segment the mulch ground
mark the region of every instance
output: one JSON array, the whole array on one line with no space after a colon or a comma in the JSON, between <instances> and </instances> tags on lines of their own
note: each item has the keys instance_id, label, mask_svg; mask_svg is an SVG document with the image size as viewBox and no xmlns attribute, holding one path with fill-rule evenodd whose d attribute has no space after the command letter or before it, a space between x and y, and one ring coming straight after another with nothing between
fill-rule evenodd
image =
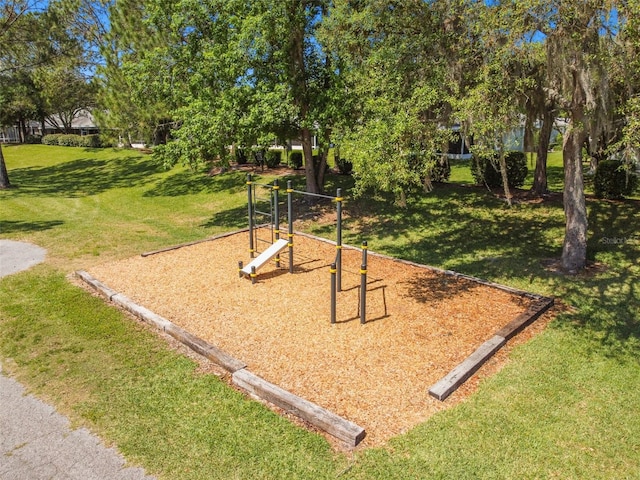
<instances>
[{"instance_id":1,"label":"mulch ground","mask_svg":"<svg viewBox=\"0 0 640 480\"><path fill-rule=\"evenodd\" d=\"M296 235L294 252L295 272L289 275L286 249L279 269L272 263L260 270L257 284L238 276L238 260L248 261L248 233L238 233L222 238L145 257L141 256L90 268L89 273L110 287L247 364L250 371L365 428L367 435L363 446L378 445L424 421L437 411L459 402L476 388L478 380L497 371L507 360L508 349L542 329L551 314L546 315L526 330L488 362L475 376L443 403L429 396L428 389L529 305L529 299L475 282L372 255L368 255L367 324L360 324L359 297L361 251L343 248L343 291L338 294L336 324L330 324L330 265L335 259L335 246L312 238Z\"/></svg>"}]
</instances>

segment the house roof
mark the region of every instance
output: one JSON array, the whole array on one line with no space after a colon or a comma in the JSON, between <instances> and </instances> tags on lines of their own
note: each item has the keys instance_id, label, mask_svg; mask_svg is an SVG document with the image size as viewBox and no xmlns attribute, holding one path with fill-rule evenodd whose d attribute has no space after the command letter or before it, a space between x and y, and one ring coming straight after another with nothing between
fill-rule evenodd
<instances>
[{"instance_id":1,"label":"house roof","mask_svg":"<svg viewBox=\"0 0 640 480\"><path fill-rule=\"evenodd\" d=\"M82 110L77 113L72 122L71 128L76 129L94 129L98 127L95 123L94 118L90 111L86 110ZM57 128L49 119L45 119L45 128ZM52 116L52 117L56 123L61 124L60 118L57 114Z\"/></svg>"}]
</instances>

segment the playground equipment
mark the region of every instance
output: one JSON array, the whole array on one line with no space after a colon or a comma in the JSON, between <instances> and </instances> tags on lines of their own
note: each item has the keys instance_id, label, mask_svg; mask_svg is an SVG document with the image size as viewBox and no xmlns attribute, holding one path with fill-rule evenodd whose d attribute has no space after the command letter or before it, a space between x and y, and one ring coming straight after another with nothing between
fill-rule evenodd
<instances>
[{"instance_id":1,"label":"playground equipment","mask_svg":"<svg viewBox=\"0 0 640 480\"><path fill-rule=\"evenodd\" d=\"M252 259L245 267L242 262L238 262L239 277L249 277L255 284L257 276L257 271L271 260L275 258L276 266L280 267L280 259L279 254L288 247L289 273L293 273L294 258L293 207L293 194L326 199L336 202L336 257L330 268L331 278L331 323L336 323L336 293L342 291L342 204L343 200L341 188L336 189L336 196L312 193L293 189L291 180L287 182L287 209L288 231L286 240L280 238L280 205L278 180L274 180L273 184L264 184L253 181L252 175L248 173L247 178L248 214L249 222L249 252ZM366 319L367 257L367 243L363 241L363 259L360 271L361 279L359 309L361 324L365 323ZM271 233L271 240L262 239L258 237L258 228L269 225ZM258 188L268 191L269 212L262 210L268 201L262 198L262 205L258 195ZM262 252L258 252L258 245L260 241L270 243L269 247ZM257 222L259 214L268 222Z\"/></svg>"},{"instance_id":2,"label":"playground equipment","mask_svg":"<svg viewBox=\"0 0 640 480\"><path fill-rule=\"evenodd\" d=\"M276 266L279 266L279 253L284 250L283 244L280 240L280 214L279 187L278 180L274 180L273 184L264 184L253 181L251 174L247 174L247 183L249 228L249 250L251 258L255 258L255 253L259 253L259 261L252 262L245 267L240 268L241 273L250 276L252 263L256 266L256 271L275 256ZM338 188L335 196L311 193L292 189L292 181L287 181L287 197L288 239L287 243L289 262L289 273L293 273L294 258L293 207L293 195L297 194L305 196L328 199L336 202L336 256L335 260L337 273L336 283L337 291L341 291L342 251L342 201L342 190ZM258 199L258 188L267 189L269 193L269 212L263 211ZM259 226L269 225L271 232L271 241L260 239L257 233ZM269 248L260 254L257 250L259 241L266 241L272 245L278 244L277 248ZM257 220L259 214L269 221L260 225Z\"/></svg>"},{"instance_id":3,"label":"playground equipment","mask_svg":"<svg viewBox=\"0 0 640 480\"><path fill-rule=\"evenodd\" d=\"M252 260L248 265L240 268L241 272L249 276L253 273L255 273L270 260L275 257L288 246L289 242L284 239L279 239L257 257Z\"/></svg>"},{"instance_id":4,"label":"playground equipment","mask_svg":"<svg viewBox=\"0 0 640 480\"><path fill-rule=\"evenodd\" d=\"M367 284L367 252L368 248L366 240L362 244L362 262L360 270L360 278L361 276L359 295L359 308L360 324L366 324L366 306ZM337 290L336 273L337 271L335 262L330 267L331 281L330 285L331 299L331 323L336 324L336 302Z\"/></svg>"}]
</instances>

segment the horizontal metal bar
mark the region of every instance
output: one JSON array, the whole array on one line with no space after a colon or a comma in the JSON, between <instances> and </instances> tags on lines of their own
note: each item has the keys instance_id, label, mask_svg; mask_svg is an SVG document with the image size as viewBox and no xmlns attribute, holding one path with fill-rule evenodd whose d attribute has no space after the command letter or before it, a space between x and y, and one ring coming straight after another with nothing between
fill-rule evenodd
<instances>
[{"instance_id":1,"label":"horizontal metal bar","mask_svg":"<svg viewBox=\"0 0 640 480\"><path fill-rule=\"evenodd\" d=\"M307 192L296 190L292 190L293 193L297 193L305 195L329 199L333 200L339 197L327 195Z\"/></svg>"}]
</instances>

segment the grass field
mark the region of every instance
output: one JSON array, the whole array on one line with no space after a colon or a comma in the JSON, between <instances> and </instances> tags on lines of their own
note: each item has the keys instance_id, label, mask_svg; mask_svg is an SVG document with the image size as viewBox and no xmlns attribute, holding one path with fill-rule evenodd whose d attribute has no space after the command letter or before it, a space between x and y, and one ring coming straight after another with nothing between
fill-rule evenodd
<instances>
[{"instance_id":1,"label":"grass field","mask_svg":"<svg viewBox=\"0 0 640 480\"><path fill-rule=\"evenodd\" d=\"M40 146L3 146L13 189L0 192L0 237L37 243L50 251L45 264L0 280L0 356L5 370L27 385L28 389L117 447L132 462L163 479L240 478L350 478L354 479L461 478L640 478L640 244L638 200L607 202L589 198L589 258L596 266L587 274L568 278L544 269L545 260L559 257L564 230L561 200L553 196L543 202L521 203L510 209L483 188L464 186L472 180L464 165L454 165L451 183L426 194L415 192L406 209L395 208L388 197L375 195L346 202L345 242L355 244L366 238L372 250L484 278L559 299L567 308L543 333L513 351L509 363L500 373L481 383L479 391L462 404L441 413L381 448L346 454L334 452L324 438L300 428L230 388L216 376L199 373L194 362L169 349L163 341L65 279L72 270L245 226L246 206L244 174L231 172L214 177L180 167L166 172L154 164L149 156L129 151ZM557 156L550 158L550 188L561 191L561 167ZM351 178L330 176L327 189L350 188ZM332 237L330 225L309 223L311 232Z\"/></svg>"}]
</instances>

